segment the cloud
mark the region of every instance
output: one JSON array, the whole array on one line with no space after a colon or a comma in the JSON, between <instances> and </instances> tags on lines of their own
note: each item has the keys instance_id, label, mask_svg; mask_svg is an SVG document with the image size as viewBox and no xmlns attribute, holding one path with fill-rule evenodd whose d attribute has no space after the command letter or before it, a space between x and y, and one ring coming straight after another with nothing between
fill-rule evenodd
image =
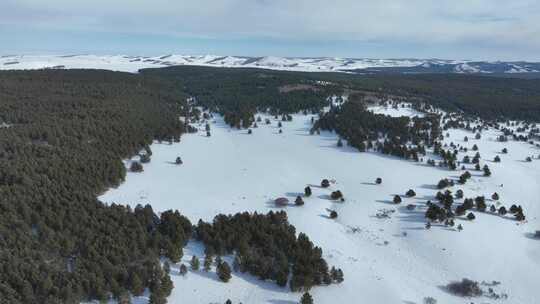
<instances>
[{"instance_id":1,"label":"cloud","mask_svg":"<svg viewBox=\"0 0 540 304\"><path fill-rule=\"evenodd\" d=\"M469 49L471 44L477 43L496 55L497 50L519 48L523 52L537 55L540 51L540 20L540 2L535 0L516 0L512 1L492 0L380 0L376 1L358 0L218 0L99 0L89 1L47 0L3 0L0 4L0 28L21 27L52 31L62 30L161 35L183 38L218 39L261 39L287 41L298 43L303 41L338 44L344 41L360 43L377 43L384 45L414 44L418 47L436 46L440 48Z\"/></svg>"}]
</instances>

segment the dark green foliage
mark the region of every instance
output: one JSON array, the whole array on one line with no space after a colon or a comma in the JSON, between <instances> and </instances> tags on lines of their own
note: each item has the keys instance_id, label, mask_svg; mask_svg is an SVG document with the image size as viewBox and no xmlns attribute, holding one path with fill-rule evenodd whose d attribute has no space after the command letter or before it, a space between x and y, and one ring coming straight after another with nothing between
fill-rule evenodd
<instances>
[{"instance_id":1,"label":"dark green foliage","mask_svg":"<svg viewBox=\"0 0 540 304\"><path fill-rule=\"evenodd\" d=\"M133 161L130 166L130 171L133 172L141 172L143 171L143 167L141 163L137 161Z\"/></svg>"},{"instance_id":2,"label":"dark green foliage","mask_svg":"<svg viewBox=\"0 0 540 304\"><path fill-rule=\"evenodd\" d=\"M181 264L179 268L179 273L183 276L187 274L188 270L187 266L185 264Z\"/></svg>"},{"instance_id":3,"label":"dark green foliage","mask_svg":"<svg viewBox=\"0 0 540 304\"><path fill-rule=\"evenodd\" d=\"M328 275L328 266L322 256L322 250L314 245L305 234L300 233L297 238L295 228L288 223L286 212L271 212L266 215L252 214L245 212L231 216L221 215L216 216L211 224L200 221L196 228L196 237L206 245L206 250L220 255L236 253L234 268L243 272L247 272L264 280L271 280L282 286L286 285L288 276L292 273L290 284L292 290L299 290L322 284L324 277Z\"/></svg>"},{"instance_id":4,"label":"dark green foliage","mask_svg":"<svg viewBox=\"0 0 540 304\"><path fill-rule=\"evenodd\" d=\"M376 177L375 183L377 184L381 184L382 182L382 178L378 177L377 179Z\"/></svg>"},{"instance_id":5,"label":"dark green foliage","mask_svg":"<svg viewBox=\"0 0 540 304\"><path fill-rule=\"evenodd\" d=\"M220 69L205 67L184 66L158 69L148 69L140 71L144 75L153 75L172 80L188 94L196 97L199 105L224 114L226 123L233 127L242 128L248 128L255 120L254 115L258 110L263 111L269 109L273 114L292 113L307 109L316 112L328 104L327 97L331 94L339 91L336 87L320 85L308 74L252 69ZM282 121L288 121L293 118L289 115L282 115Z\"/></svg>"},{"instance_id":6,"label":"dark green foliage","mask_svg":"<svg viewBox=\"0 0 540 304\"><path fill-rule=\"evenodd\" d=\"M408 197L412 197L416 196L416 194L414 190L410 189L406 192L405 196L406 195Z\"/></svg>"},{"instance_id":7,"label":"dark green foliage","mask_svg":"<svg viewBox=\"0 0 540 304\"><path fill-rule=\"evenodd\" d=\"M478 282L465 278L458 282L452 282L446 285L446 289L451 293L458 296L467 297L476 297L481 296L483 292L479 286Z\"/></svg>"},{"instance_id":8,"label":"dark green foliage","mask_svg":"<svg viewBox=\"0 0 540 304\"><path fill-rule=\"evenodd\" d=\"M330 210L330 215L328 216L332 219L334 219L338 217L338 213L336 211L332 210L331 212Z\"/></svg>"},{"instance_id":9,"label":"dark green foliage","mask_svg":"<svg viewBox=\"0 0 540 304\"><path fill-rule=\"evenodd\" d=\"M302 296L300 302L300 304L314 304L312 296L307 292L305 292Z\"/></svg>"},{"instance_id":10,"label":"dark green foliage","mask_svg":"<svg viewBox=\"0 0 540 304\"><path fill-rule=\"evenodd\" d=\"M200 262L197 256L193 256L190 262L191 269L195 271L199 270L200 266Z\"/></svg>"},{"instance_id":11,"label":"dark green foliage","mask_svg":"<svg viewBox=\"0 0 540 304\"><path fill-rule=\"evenodd\" d=\"M333 107L329 112L323 114L321 118L315 123L314 128L326 130L335 131L351 145L361 151L365 151L365 143L368 142L379 140L381 135L387 139L378 143L375 149L381 153L388 154L408 159L418 160L418 154L425 154L424 144L431 145L440 132L438 120L438 116L428 115L424 118L392 117L379 114L375 114L367 110L365 104L361 101L350 101L340 106ZM408 145L411 141L415 146Z\"/></svg>"},{"instance_id":12,"label":"dark green foliage","mask_svg":"<svg viewBox=\"0 0 540 304\"><path fill-rule=\"evenodd\" d=\"M212 255L207 253L205 256L204 263L204 268L203 268L206 272L210 271L213 260Z\"/></svg>"},{"instance_id":13,"label":"dark green foliage","mask_svg":"<svg viewBox=\"0 0 540 304\"><path fill-rule=\"evenodd\" d=\"M331 193L330 198L333 200L338 200L343 198L343 195L341 191L340 190L336 190Z\"/></svg>"},{"instance_id":14,"label":"dark green foliage","mask_svg":"<svg viewBox=\"0 0 540 304\"><path fill-rule=\"evenodd\" d=\"M475 219L475 215L471 212L467 214L467 219L472 221L473 220Z\"/></svg>"},{"instance_id":15,"label":"dark green foliage","mask_svg":"<svg viewBox=\"0 0 540 304\"><path fill-rule=\"evenodd\" d=\"M310 197L312 195L312 191L310 187L308 185L306 188L305 186L304 193L304 194L306 197Z\"/></svg>"},{"instance_id":16,"label":"dark green foliage","mask_svg":"<svg viewBox=\"0 0 540 304\"><path fill-rule=\"evenodd\" d=\"M323 179L321 182L321 187L326 188L330 186L330 183L328 179Z\"/></svg>"},{"instance_id":17,"label":"dark green foliage","mask_svg":"<svg viewBox=\"0 0 540 304\"><path fill-rule=\"evenodd\" d=\"M487 205L485 201L485 197L483 196L479 196L475 198L476 209L477 209L478 211L485 212Z\"/></svg>"},{"instance_id":18,"label":"dark green foliage","mask_svg":"<svg viewBox=\"0 0 540 304\"><path fill-rule=\"evenodd\" d=\"M131 208L114 204L107 206L96 200L96 196L109 187L118 185L124 178L126 171L122 159L134 156L156 140L178 139L184 128L177 118L184 108L184 95L168 83L134 74L101 71L63 70L0 72L0 120L12 124L12 128L0 128L0 247L0 259L0 292L5 303L78 303L88 298L102 300L112 293L117 298L125 289L139 295L157 271L160 253L175 241L182 245L185 240L156 229L161 222L150 206Z\"/></svg>"},{"instance_id":19,"label":"dark green foliage","mask_svg":"<svg viewBox=\"0 0 540 304\"><path fill-rule=\"evenodd\" d=\"M304 205L304 202L301 196L297 196L295 200L295 205L300 206Z\"/></svg>"},{"instance_id":20,"label":"dark green foliage","mask_svg":"<svg viewBox=\"0 0 540 304\"><path fill-rule=\"evenodd\" d=\"M217 274L220 280L224 282L228 282L231 278L231 271L230 267L227 262L223 262L225 261L221 262L217 265Z\"/></svg>"},{"instance_id":21,"label":"dark green foliage","mask_svg":"<svg viewBox=\"0 0 540 304\"><path fill-rule=\"evenodd\" d=\"M400 196L399 195L395 195L393 199L393 203L398 204L402 202L402 200Z\"/></svg>"}]
</instances>

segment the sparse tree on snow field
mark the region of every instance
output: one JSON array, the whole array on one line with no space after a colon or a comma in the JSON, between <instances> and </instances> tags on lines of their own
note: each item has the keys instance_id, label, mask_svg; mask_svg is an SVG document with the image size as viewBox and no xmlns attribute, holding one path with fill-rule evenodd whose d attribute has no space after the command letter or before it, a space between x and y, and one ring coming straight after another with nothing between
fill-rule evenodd
<instances>
[{"instance_id":1,"label":"sparse tree on snow field","mask_svg":"<svg viewBox=\"0 0 540 304\"><path fill-rule=\"evenodd\" d=\"M328 188L330 185L330 183L328 179L323 179L321 182L321 187L326 188Z\"/></svg>"},{"instance_id":2,"label":"sparse tree on snow field","mask_svg":"<svg viewBox=\"0 0 540 304\"><path fill-rule=\"evenodd\" d=\"M190 263L191 269L195 271L199 270L200 266L200 262L197 256L194 255L191 260Z\"/></svg>"},{"instance_id":3,"label":"sparse tree on snow field","mask_svg":"<svg viewBox=\"0 0 540 304\"><path fill-rule=\"evenodd\" d=\"M314 304L312 296L307 292L305 292L302 296L300 302L300 304Z\"/></svg>"},{"instance_id":4,"label":"sparse tree on snow field","mask_svg":"<svg viewBox=\"0 0 540 304\"><path fill-rule=\"evenodd\" d=\"M295 205L300 206L304 205L304 202L301 196L297 196L295 200Z\"/></svg>"},{"instance_id":5,"label":"sparse tree on snow field","mask_svg":"<svg viewBox=\"0 0 540 304\"><path fill-rule=\"evenodd\" d=\"M341 139L338 139L337 143L337 147L343 147L343 144Z\"/></svg>"},{"instance_id":6,"label":"sparse tree on snow field","mask_svg":"<svg viewBox=\"0 0 540 304\"><path fill-rule=\"evenodd\" d=\"M213 260L212 255L208 254L206 254L204 261L204 271L208 272L209 271L210 271Z\"/></svg>"},{"instance_id":7,"label":"sparse tree on snow field","mask_svg":"<svg viewBox=\"0 0 540 304\"><path fill-rule=\"evenodd\" d=\"M143 167L141 163L137 161L135 161L131 163L130 167L130 171L133 172L141 172L143 171Z\"/></svg>"},{"instance_id":8,"label":"sparse tree on snow field","mask_svg":"<svg viewBox=\"0 0 540 304\"><path fill-rule=\"evenodd\" d=\"M178 165L183 164L183 162L181 158L179 157L177 157L175 161L175 165L176 164Z\"/></svg>"},{"instance_id":9,"label":"sparse tree on snow field","mask_svg":"<svg viewBox=\"0 0 540 304\"><path fill-rule=\"evenodd\" d=\"M475 215L471 212L467 215L467 219L472 221L473 220L475 219Z\"/></svg>"},{"instance_id":10,"label":"sparse tree on snow field","mask_svg":"<svg viewBox=\"0 0 540 304\"><path fill-rule=\"evenodd\" d=\"M305 186L304 193L304 194L306 197L310 197L312 195L312 191L310 187L308 185L306 188Z\"/></svg>"},{"instance_id":11,"label":"sparse tree on snow field","mask_svg":"<svg viewBox=\"0 0 540 304\"><path fill-rule=\"evenodd\" d=\"M499 200L499 196L497 192L494 192L491 197L493 200Z\"/></svg>"},{"instance_id":12,"label":"sparse tree on snow field","mask_svg":"<svg viewBox=\"0 0 540 304\"><path fill-rule=\"evenodd\" d=\"M330 212L330 218L333 219L337 218L338 216L337 212L333 210Z\"/></svg>"},{"instance_id":13,"label":"sparse tree on snow field","mask_svg":"<svg viewBox=\"0 0 540 304\"><path fill-rule=\"evenodd\" d=\"M425 297L423 301L424 304L437 304L437 300L435 298L431 297Z\"/></svg>"},{"instance_id":14,"label":"sparse tree on snow field","mask_svg":"<svg viewBox=\"0 0 540 304\"><path fill-rule=\"evenodd\" d=\"M406 196L408 197L412 197L416 196L416 194L414 190L410 189L406 192Z\"/></svg>"},{"instance_id":15,"label":"sparse tree on snow field","mask_svg":"<svg viewBox=\"0 0 540 304\"><path fill-rule=\"evenodd\" d=\"M231 271L230 267L227 262L223 261L217 267L217 274L220 280L224 282L228 282L231 278Z\"/></svg>"},{"instance_id":16,"label":"sparse tree on snow field","mask_svg":"<svg viewBox=\"0 0 540 304\"><path fill-rule=\"evenodd\" d=\"M402 200L400 196L399 195L395 195L393 199L393 202L396 204L398 204L402 202Z\"/></svg>"},{"instance_id":17,"label":"sparse tree on snow field","mask_svg":"<svg viewBox=\"0 0 540 304\"><path fill-rule=\"evenodd\" d=\"M343 197L343 195L341 191L339 190L335 191L333 191L330 196L331 198L331 199L335 200L342 199Z\"/></svg>"},{"instance_id":18,"label":"sparse tree on snow field","mask_svg":"<svg viewBox=\"0 0 540 304\"><path fill-rule=\"evenodd\" d=\"M501 206L498 211L498 214L501 216L503 216L507 214L507 211L505 207L503 206Z\"/></svg>"},{"instance_id":19,"label":"sparse tree on snow field","mask_svg":"<svg viewBox=\"0 0 540 304\"><path fill-rule=\"evenodd\" d=\"M377 184L381 184L382 182L382 178L378 177L375 182Z\"/></svg>"},{"instance_id":20,"label":"sparse tree on snow field","mask_svg":"<svg viewBox=\"0 0 540 304\"><path fill-rule=\"evenodd\" d=\"M187 268L185 264L181 264L179 268L179 272L183 277L186 273L187 274L188 269Z\"/></svg>"}]
</instances>

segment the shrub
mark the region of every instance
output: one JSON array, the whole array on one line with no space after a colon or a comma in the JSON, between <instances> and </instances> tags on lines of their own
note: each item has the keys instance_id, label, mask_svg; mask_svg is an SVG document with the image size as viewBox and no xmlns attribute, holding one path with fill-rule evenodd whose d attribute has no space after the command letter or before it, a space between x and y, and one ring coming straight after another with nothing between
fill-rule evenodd
<instances>
[{"instance_id":1,"label":"shrub","mask_svg":"<svg viewBox=\"0 0 540 304\"><path fill-rule=\"evenodd\" d=\"M131 163L130 167L130 171L133 172L141 172L143 171L143 167L141 163L137 161L135 161Z\"/></svg>"},{"instance_id":2,"label":"shrub","mask_svg":"<svg viewBox=\"0 0 540 304\"><path fill-rule=\"evenodd\" d=\"M220 280L224 282L228 282L231 278L231 271L230 267L227 262L221 262L217 267L217 274Z\"/></svg>"},{"instance_id":3,"label":"shrub","mask_svg":"<svg viewBox=\"0 0 540 304\"><path fill-rule=\"evenodd\" d=\"M308 185L306 188L305 186L304 193L304 194L306 197L310 197L312 195L312 191L310 187Z\"/></svg>"},{"instance_id":4,"label":"shrub","mask_svg":"<svg viewBox=\"0 0 540 304\"><path fill-rule=\"evenodd\" d=\"M465 278L458 282L452 282L446 285L446 289L451 293L458 296L467 297L477 297L482 295L482 291L479 286L478 282Z\"/></svg>"},{"instance_id":5,"label":"shrub","mask_svg":"<svg viewBox=\"0 0 540 304\"><path fill-rule=\"evenodd\" d=\"M400 196L399 195L395 195L393 199L393 202L396 204L398 204L402 202L402 200Z\"/></svg>"},{"instance_id":6,"label":"shrub","mask_svg":"<svg viewBox=\"0 0 540 304\"><path fill-rule=\"evenodd\" d=\"M472 221L473 220L475 219L475 215L471 212L469 214L468 212L467 219Z\"/></svg>"},{"instance_id":7,"label":"shrub","mask_svg":"<svg viewBox=\"0 0 540 304\"><path fill-rule=\"evenodd\" d=\"M304 205L304 202L301 196L297 196L295 200L295 205L299 206Z\"/></svg>"},{"instance_id":8,"label":"shrub","mask_svg":"<svg viewBox=\"0 0 540 304\"><path fill-rule=\"evenodd\" d=\"M321 182L321 187L326 188L328 188L330 185L330 183L328 179L323 179Z\"/></svg>"},{"instance_id":9,"label":"shrub","mask_svg":"<svg viewBox=\"0 0 540 304\"><path fill-rule=\"evenodd\" d=\"M416 194L414 190L410 189L406 192L406 196L408 197L412 197L416 196Z\"/></svg>"},{"instance_id":10,"label":"shrub","mask_svg":"<svg viewBox=\"0 0 540 304\"><path fill-rule=\"evenodd\" d=\"M375 182L377 184L381 184L382 182L382 178L378 177Z\"/></svg>"},{"instance_id":11,"label":"shrub","mask_svg":"<svg viewBox=\"0 0 540 304\"><path fill-rule=\"evenodd\" d=\"M335 191L333 191L330 196L332 198L330 199L337 200L343 198L343 195L341 191L339 190Z\"/></svg>"},{"instance_id":12,"label":"shrub","mask_svg":"<svg viewBox=\"0 0 540 304\"><path fill-rule=\"evenodd\" d=\"M337 218L338 216L337 212L333 210L330 212L330 218L333 219Z\"/></svg>"}]
</instances>

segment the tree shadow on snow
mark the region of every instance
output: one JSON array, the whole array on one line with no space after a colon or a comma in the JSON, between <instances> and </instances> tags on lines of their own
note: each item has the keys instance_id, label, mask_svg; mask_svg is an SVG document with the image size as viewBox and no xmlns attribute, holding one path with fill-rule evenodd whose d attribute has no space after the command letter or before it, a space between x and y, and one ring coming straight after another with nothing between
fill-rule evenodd
<instances>
[{"instance_id":1,"label":"tree shadow on snow","mask_svg":"<svg viewBox=\"0 0 540 304\"><path fill-rule=\"evenodd\" d=\"M276 299L272 299L267 302L267 303L274 304L296 304L299 302L295 301L286 300Z\"/></svg>"},{"instance_id":2,"label":"tree shadow on snow","mask_svg":"<svg viewBox=\"0 0 540 304\"><path fill-rule=\"evenodd\" d=\"M304 195L304 193L298 192L287 192L286 191L285 196L292 197L296 198L298 196L303 197Z\"/></svg>"},{"instance_id":3,"label":"tree shadow on snow","mask_svg":"<svg viewBox=\"0 0 540 304\"><path fill-rule=\"evenodd\" d=\"M528 233L524 233L524 236L530 239L535 240L540 242L540 237L537 237L535 233L527 232Z\"/></svg>"},{"instance_id":4,"label":"tree shadow on snow","mask_svg":"<svg viewBox=\"0 0 540 304\"><path fill-rule=\"evenodd\" d=\"M248 273L243 273L239 271L237 271L232 273L233 275L233 279L240 279L250 284L255 285L259 288L270 291L284 293L289 293L289 291L288 286L282 287L278 286L275 282L262 280ZM216 277L217 279L217 274Z\"/></svg>"},{"instance_id":5,"label":"tree shadow on snow","mask_svg":"<svg viewBox=\"0 0 540 304\"><path fill-rule=\"evenodd\" d=\"M389 200L376 200L376 202L386 204L392 205L396 205L396 204L392 202L394 201Z\"/></svg>"}]
</instances>

